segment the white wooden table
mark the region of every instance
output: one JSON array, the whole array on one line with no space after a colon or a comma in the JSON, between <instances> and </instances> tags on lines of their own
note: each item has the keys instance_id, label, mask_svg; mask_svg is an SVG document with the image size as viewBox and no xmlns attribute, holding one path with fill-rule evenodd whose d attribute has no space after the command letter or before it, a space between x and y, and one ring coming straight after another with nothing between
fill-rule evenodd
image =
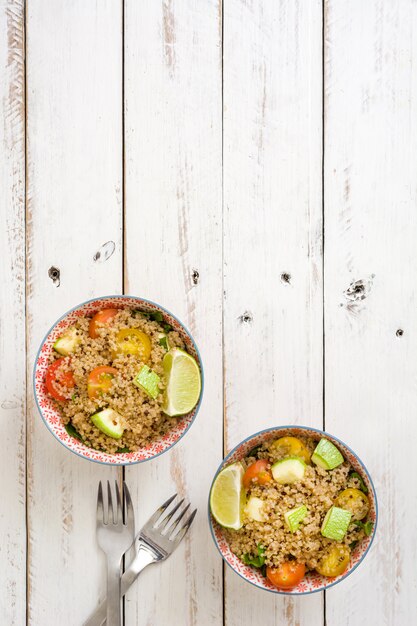
<instances>
[{"instance_id":1,"label":"white wooden table","mask_svg":"<svg viewBox=\"0 0 417 626\"><path fill-rule=\"evenodd\" d=\"M158 459L123 471L137 505L137 523L143 522L159 502L177 489L200 509L191 537L166 564L147 569L125 599L125 624L144 626L323 626L409 626L417 622L417 2L411 0L219 0L28 0L0 0L0 204L1 208L0 393L0 625L79 626L104 591L104 560L95 543L94 514L98 479L122 477L122 471L96 465L71 455L47 432L34 406L31 382L34 355L46 330L65 310L91 297L115 293L137 294L163 303L187 324L200 346L207 376L204 403L194 426L178 446ZM366 561L347 581L328 592L292 600L257 591L224 567L209 535L206 506L209 483L224 453L248 435L266 426L295 423L323 427L349 443L368 465L379 495L380 521L377 539Z\"/></svg>"}]
</instances>

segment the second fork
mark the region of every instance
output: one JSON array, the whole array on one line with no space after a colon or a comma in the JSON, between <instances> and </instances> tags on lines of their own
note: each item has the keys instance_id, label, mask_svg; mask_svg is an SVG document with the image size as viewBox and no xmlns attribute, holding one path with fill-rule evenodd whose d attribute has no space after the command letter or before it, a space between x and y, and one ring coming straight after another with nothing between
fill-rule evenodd
<instances>
[{"instance_id":1,"label":"second fork","mask_svg":"<svg viewBox=\"0 0 417 626\"><path fill-rule=\"evenodd\" d=\"M121 626L120 577L121 563L123 555L133 543L135 534L134 525L134 513L129 490L124 482L123 496L127 520L123 521L123 511L118 484L115 481L115 497L116 505L114 509L112 491L108 480L107 485L107 509L104 504L102 484L100 480L98 491L96 529L98 544L106 555L107 561L107 598L106 617L108 626Z\"/></svg>"}]
</instances>

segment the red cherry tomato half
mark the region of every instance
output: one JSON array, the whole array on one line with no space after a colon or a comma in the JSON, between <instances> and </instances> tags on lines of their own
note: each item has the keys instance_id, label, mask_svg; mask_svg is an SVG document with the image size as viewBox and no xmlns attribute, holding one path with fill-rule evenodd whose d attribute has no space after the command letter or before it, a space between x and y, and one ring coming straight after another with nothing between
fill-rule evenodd
<instances>
[{"instance_id":1,"label":"red cherry tomato half","mask_svg":"<svg viewBox=\"0 0 417 626\"><path fill-rule=\"evenodd\" d=\"M90 372L87 383L88 387L88 396L92 399L99 397L110 390L112 385L112 381L114 377L118 372L118 369L108 366L100 366Z\"/></svg>"},{"instance_id":2,"label":"red cherry tomato half","mask_svg":"<svg viewBox=\"0 0 417 626\"><path fill-rule=\"evenodd\" d=\"M271 583L278 588L287 589L294 587L304 578L305 572L305 565L296 561L286 561L277 568L267 567L266 576Z\"/></svg>"},{"instance_id":3,"label":"red cherry tomato half","mask_svg":"<svg viewBox=\"0 0 417 626\"><path fill-rule=\"evenodd\" d=\"M90 322L89 327L89 336L92 338L96 338L99 336L98 331L99 326L108 324L111 320L119 311L118 309L102 309L94 315Z\"/></svg>"},{"instance_id":4,"label":"red cherry tomato half","mask_svg":"<svg viewBox=\"0 0 417 626\"><path fill-rule=\"evenodd\" d=\"M269 469L269 463L266 459L262 459L255 462L250 465L245 472L243 478L243 485L247 490L253 482L260 485L264 485L270 482L272 479L271 473Z\"/></svg>"},{"instance_id":5,"label":"red cherry tomato half","mask_svg":"<svg viewBox=\"0 0 417 626\"><path fill-rule=\"evenodd\" d=\"M59 369L65 362L67 358L63 357L54 361L48 368L46 373L45 382L48 393L55 399L62 402L63 402L69 399L62 392L67 392L76 386L75 380L72 372L70 371L58 372Z\"/></svg>"}]
</instances>

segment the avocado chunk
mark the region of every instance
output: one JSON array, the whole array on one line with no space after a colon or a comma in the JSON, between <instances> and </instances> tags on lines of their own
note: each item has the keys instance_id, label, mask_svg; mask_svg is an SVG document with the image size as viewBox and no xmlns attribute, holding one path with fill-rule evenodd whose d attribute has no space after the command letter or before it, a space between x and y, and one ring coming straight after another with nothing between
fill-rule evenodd
<instances>
[{"instance_id":1,"label":"avocado chunk","mask_svg":"<svg viewBox=\"0 0 417 626\"><path fill-rule=\"evenodd\" d=\"M290 531L294 533L298 530L301 522L307 514L308 510L305 504L285 512L284 517L286 523Z\"/></svg>"},{"instance_id":2,"label":"avocado chunk","mask_svg":"<svg viewBox=\"0 0 417 626\"><path fill-rule=\"evenodd\" d=\"M102 410L90 417L95 426L105 434L115 439L119 439L122 437L124 430L123 423L123 419L121 415L112 409L108 408Z\"/></svg>"},{"instance_id":3,"label":"avocado chunk","mask_svg":"<svg viewBox=\"0 0 417 626\"><path fill-rule=\"evenodd\" d=\"M159 386L160 378L157 374L146 365L143 365L139 372L134 378L133 383L154 399L156 399L160 392Z\"/></svg>"},{"instance_id":4,"label":"avocado chunk","mask_svg":"<svg viewBox=\"0 0 417 626\"><path fill-rule=\"evenodd\" d=\"M324 537L338 541L341 541L345 536L351 520L352 514L348 511L335 506L332 506L327 513L323 521L321 529L321 533Z\"/></svg>"},{"instance_id":5,"label":"avocado chunk","mask_svg":"<svg viewBox=\"0 0 417 626\"><path fill-rule=\"evenodd\" d=\"M280 484L291 484L300 480L304 477L306 464L298 458L294 457L290 457L279 461L272 465L271 470L274 480Z\"/></svg>"},{"instance_id":6,"label":"avocado chunk","mask_svg":"<svg viewBox=\"0 0 417 626\"><path fill-rule=\"evenodd\" d=\"M266 521L263 509L264 507L264 502L262 499L255 496L251 496L248 501L245 507L245 512L249 518L255 521L260 521L258 522Z\"/></svg>"},{"instance_id":7,"label":"avocado chunk","mask_svg":"<svg viewBox=\"0 0 417 626\"><path fill-rule=\"evenodd\" d=\"M74 352L75 350L81 342L81 337L77 334L77 330L73 325L60 337L57 340L53 345L54 350L63 356L67 356Z\"/></svg>"},{"instance_id":8,"label":"avocado chunk","mask_svg":"<svg viewBox=\"0 0 417 626\"><path fill-rule=\"evenodd\" d=\"M336 468L344 462L344 458L336 446L330 441L328 439L322 438L316 447L311 458L312 462L318 466L326 470L330 470Z\"/></svg>"}]
</instances>

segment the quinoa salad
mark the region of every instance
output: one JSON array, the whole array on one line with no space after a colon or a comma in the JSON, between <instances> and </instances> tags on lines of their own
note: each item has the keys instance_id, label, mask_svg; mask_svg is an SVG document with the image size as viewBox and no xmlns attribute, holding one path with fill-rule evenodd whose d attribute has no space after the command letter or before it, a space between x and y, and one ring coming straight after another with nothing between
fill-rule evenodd
<instances>
[{"instance_id":1,"label":"quinoa salad","mask_svg":"<svg viewBox=\"0 0 417 626\"><path fill-rule=\"evenodd\" d=\"M332 578L343 574L349 566L352 550L373 531L373 524L369 518L370 505L367 488L360 474L355 471L339 450L329 439L310 436L287 436L266 442L254 449L242 460L227 466L218 474L213 484L210 499L211 512L221 526L230 548L245 564L260 569L269 582L281 589L289 589L299 584L307 572L314 570L323 576Z\"/></svg>"},{"instance_id":2,"label":"quinoa salad","mask_svg":"<svg viewBox=\"0 0 417 626\"><path fill-rule=\"evenodd\" d=\"M184 342L179 333L164 321L163 314L158 311L150 312L127 308L121 309L101 309L92 317L81 317L55 342L45 380L46 389L58 407L63 422L68 433L90 447L110 453L133 452L164 435L176 425L179 416L189 413L197 403L201 392L201 382L199 366L193 357L187 353Z\"/></svg>"}]
</instances>

